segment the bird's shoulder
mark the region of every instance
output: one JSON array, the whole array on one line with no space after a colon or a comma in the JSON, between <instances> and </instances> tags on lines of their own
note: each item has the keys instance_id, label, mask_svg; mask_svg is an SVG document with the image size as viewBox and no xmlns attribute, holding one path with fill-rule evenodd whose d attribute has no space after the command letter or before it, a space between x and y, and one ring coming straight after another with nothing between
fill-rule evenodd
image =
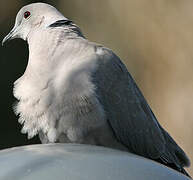
<instances>
[{"instance_id":1,"label":"bird's shoulder","mask_svg":"<svg viewBox=\"0 0 193 180\"><path fill-rule=\"evenodd\" d=\"M93 56L96 61L97 65L97 69L98 74L101 73L105 73L105 72L110 74L114 74L116 76L120 76L120 74L128 76L127 75L128 71L126 67L119 57L109 48L106 47L100 44L92 42L86 41L87 45L92 48L92 52Z\"/></svg>"}]
</instances>

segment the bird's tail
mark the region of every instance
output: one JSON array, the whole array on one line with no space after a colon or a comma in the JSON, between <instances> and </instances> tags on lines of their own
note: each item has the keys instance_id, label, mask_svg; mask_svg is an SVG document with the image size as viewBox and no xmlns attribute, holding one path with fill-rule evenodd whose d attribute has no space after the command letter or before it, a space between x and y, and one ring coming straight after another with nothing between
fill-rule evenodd
<instances>
[{"instance_id":1,"label":"bird's tail","mask_svg":"<svg viewBox=\"0 0 193 180\"><path fill-rule=\"evenodd\" d=\"M176 143L170 135L161 127L162 131L166 141L167 146L166 147L165 152L160 158L163 164L176 170L191 178L192 179L191 177L186 171L183 167L187 167L190 166L190 161L186 154L185 153Z\"/></svg>"},{"instance_id":2,"label":"bird's tail","mask_svg":"<svg viewBox=\"0 0 193 180\"><path fill-rule=\"evenodd\" d=\"M181 174L182 173L192 179L192 178L183 167L181 170Z\"/></svg>"}]
</instances>

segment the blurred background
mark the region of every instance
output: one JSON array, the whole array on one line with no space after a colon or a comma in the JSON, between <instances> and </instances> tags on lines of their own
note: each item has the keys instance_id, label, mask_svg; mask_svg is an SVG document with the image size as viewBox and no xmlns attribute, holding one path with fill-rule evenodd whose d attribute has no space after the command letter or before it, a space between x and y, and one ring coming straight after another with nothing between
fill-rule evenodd
<instances>
[{"instance_id":1,"label":"blurred background","mask_svg":"<svg viewBox=\"0 0 193 180\"><path fill-rule=\"evenodd\" d=\"M125 63L145 96L157 118L162 125L185 151L193 163L193 77L193 1L189 0L134 0L71 0L49 0L40 2L46 2L54 6L58 9L67 17L71 19L80 26L85 36L89 39L104 45L112 49ZM20 133L21 127L17 121L17 117L13 114L12 105L15 100L12 93L13 82L22 75L27 64L28 56L28 48L26 43L21 40L16 39L7 44L3 47L0 46L0 111L1 115L0 136L0 149L26 144L39 143L38 137L28 140L26 136ZM10 31L14 23L16 14L21 7L29 3L36 2L28 0L0 0L0 41ZM193 166L188 170L193 177Z\"/></svg>"}]
</instances>

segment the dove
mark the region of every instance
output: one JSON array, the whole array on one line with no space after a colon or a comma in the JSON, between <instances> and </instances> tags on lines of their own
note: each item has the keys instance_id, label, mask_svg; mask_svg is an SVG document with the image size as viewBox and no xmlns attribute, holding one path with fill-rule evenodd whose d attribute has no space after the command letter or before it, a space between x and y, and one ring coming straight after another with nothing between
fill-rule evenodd
<instances>
[{"instance_id":1,"label":"dove","mask_svg":"<svg viewBox=\"0 0 193 180\"><path fill-rule=\"evenodd\" d=\"M23 75L15 81L14 86L13 93L17 101L14 110L19 117L18 121L23 125L22 132L27 134L28 138L32 138L38 134L42 143L73 143L97 145L121 150L130 152L161 163L182 173L189 176L183 167L190 166L190 161L185 153L176 143L166 130L160 125L143 95L125 66L118 56L111 50L99 44L93 43L86 39L80 29L74 22L67 18L54 7L44 3L32 3L21 8L16 17L15 25L8 35L3 39L2 44L14 38L20 38L27 41L29 49L29 57L27 66Z\"/></svg>"}]
</instances>

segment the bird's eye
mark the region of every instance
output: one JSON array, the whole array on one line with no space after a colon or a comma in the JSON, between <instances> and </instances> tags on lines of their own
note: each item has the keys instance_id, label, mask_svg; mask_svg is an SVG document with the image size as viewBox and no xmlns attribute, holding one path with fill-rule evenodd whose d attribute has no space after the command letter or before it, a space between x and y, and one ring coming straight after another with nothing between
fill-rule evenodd
<instances>
[{"instance_id":1,"label":"bird's eye","mask_svg":"<svg viewBox=\"0 0 193 180\"><path fill-rule=\"evenodd\" d=\"M29 17L31 14L29 11L27 11L24 13L24 17L25 19Z\"/></svg>"}]
</instances>

